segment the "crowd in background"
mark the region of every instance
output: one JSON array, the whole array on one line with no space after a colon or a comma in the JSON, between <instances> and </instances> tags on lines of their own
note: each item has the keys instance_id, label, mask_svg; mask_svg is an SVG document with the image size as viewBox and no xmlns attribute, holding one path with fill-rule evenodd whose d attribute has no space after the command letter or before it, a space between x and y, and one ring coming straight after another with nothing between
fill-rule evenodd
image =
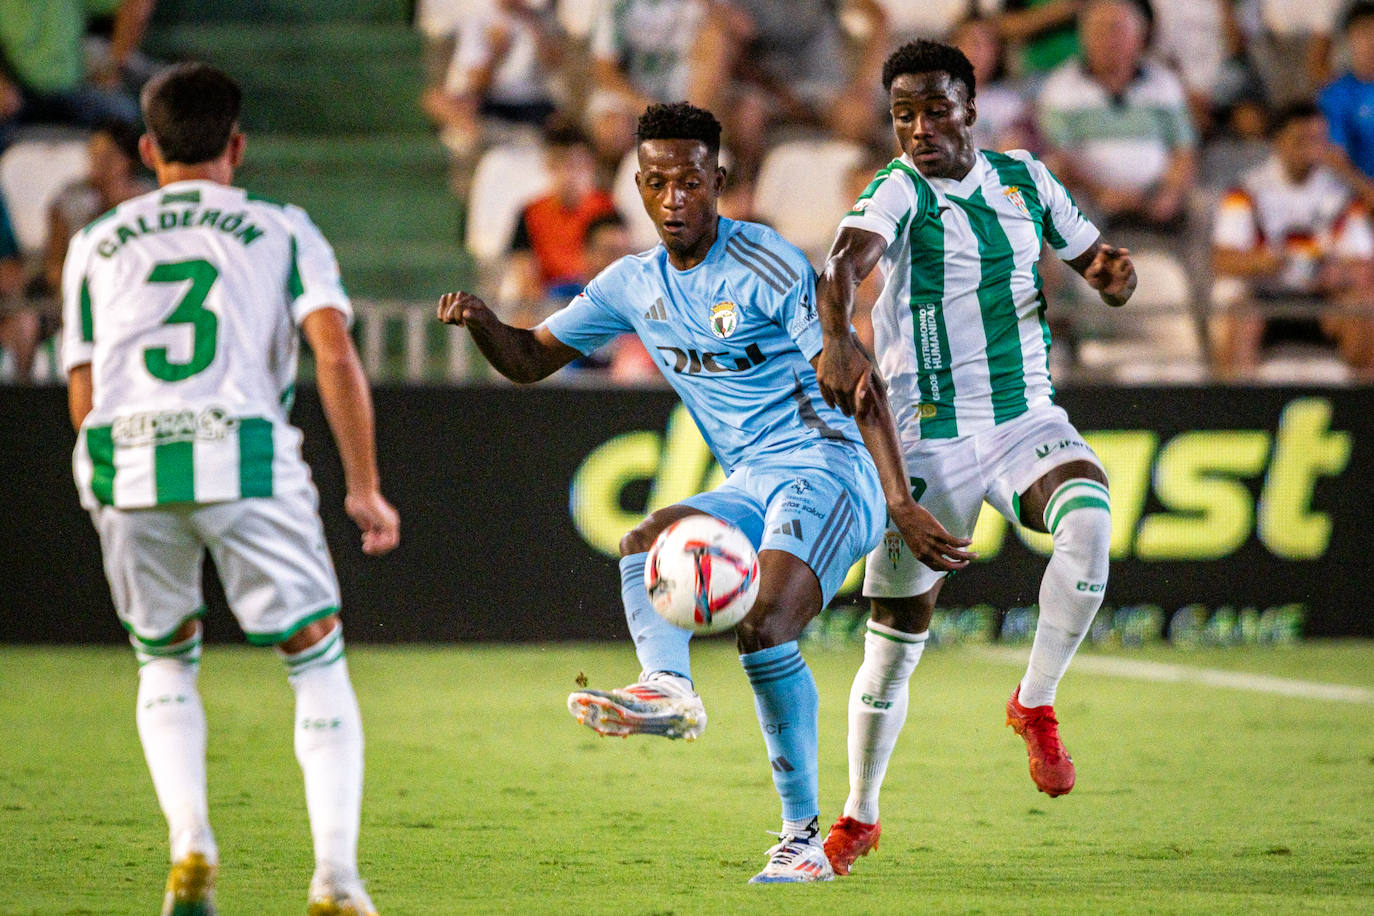
<instances>
[{"instance_id":1,"label":"crowd in background","mask_svg":"<svg viewBox=\"0 0 1374 916\"><path fill-rule=\"evenodd\" d=\"M720 115L730 180L720 210L727 216L768 221L757 194L767 158L788 140L829 139L850 151L849 199L895 154L879 72L889 52L917 36L946 40L965 50L977 75L975 140L982 149L1028 149L1045 160L1104 232L1141 254L1143 301L1115 314L1096 306L1050 258L1040 266L1050 298L1056 372L1131 359L1139 350L1111 350L1112 341L1137 338L1172 351L1184 340L1197 348L1200 372L1242 379L1357 381L1374 380L1374 226L1374 2L1367 0L629 0L418 0L415 20L425 48L427 80L418 102L452 157L452 189L466 202L475 170L491 150L514 145L540 149L547 180L540 195L523 206L481 281L506 317L533 324L604 266L643 243L630 230L636 203L614 191L633 172L634 122L647 103L687 99ZM0 196L0 377L24 382L55 319L54 301L66 239L90 218L149 187L137 156L137 90L153 67L138 51L156 0L49 0L43 3L0 3L0 152L20 133L54 124L90 131L88 177L61 192L48 210L48 241L39 257L23 257ZM647 356L630 344L586 362L629 382L655 374Z\"/></svg>"},{"instance_id":2,"label":"crowd in background","mask_svg":"<svg viewBox=\"0 0 1374 916\"><path fill-rule=\"evenodd\" d=\"M756 182L770 149L796 137L829 137L863 149L853 180L857 189L895 153L880 81L881 62L898 45L919 36L949 41L965 51L977 72L977 145L990 149L1025 148L1044 158L1105 233L1156 253L1189 283L1177 298L1210 303L1205 314L1188 314L1188 300L1175 303L1207 352L1199 362L1226 377L1254 378L1269 354L1324 352L1340 358L1321 380L1374 378L1374 312L1365 301L1374 254L1367 243L1374 178L1374 3L1339 0L827 0L429 0L420 4L416 23L425 37L431 77L421 103L455 158L454 190L462 196L484 149L523 138L546 137L555 189L523 213L511 266L498 296L516 318L533 321L589 275L594 259L581 264L565 249L613 209L607 195L633 145L634 118L650 102L686 99L719 113L731 179L721 211L730 217L765 218L755 207ZM1170 322L1168 316L1087 314L1069 277L1046 262L1045 280L1068 304L1056 311L1059 370L1072 368L1080 344L1119 333L1148 336ZM533 220L559 248L557 270L529 224ZM567 178L570 143L577 149L579 179ZM1215 291L1192 282L1214 273Z\"/></svg>"}]
</instances>

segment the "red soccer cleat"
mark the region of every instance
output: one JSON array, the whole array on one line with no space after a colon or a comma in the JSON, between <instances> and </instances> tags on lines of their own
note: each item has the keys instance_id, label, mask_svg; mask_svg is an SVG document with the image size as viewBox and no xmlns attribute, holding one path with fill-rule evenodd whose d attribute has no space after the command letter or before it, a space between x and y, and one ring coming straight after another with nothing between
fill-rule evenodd
<instances>
[{"instance_id":1,"label":"red soccer cleat","mask_svg":"<svg viewBox=\"0 0 1374 916\"><path fill-rule=\"evenodd\" d=\"M1019 701L1019 683L1006 705L1007 722L1026 742L1031 776L1039 790L1053 797L1066 794L1073 788L1075 781L1075 768L1058 735L1058 723L1052 705L1026 708Z\"/></svg>"},{"instance_id":2,"label":"red soccer cleat","mask_svg":"<svg viewBox=\"0 0 1374 916\"><path fill-rule=\"evenodd\" d=\"M852 865L859 857L867 855L869 851L877 849L881 831L881 823L866 824L846 816L842 816L831 827L824 841L824 850L836 875L848 875Z\"/></svg>"}]
</instances>

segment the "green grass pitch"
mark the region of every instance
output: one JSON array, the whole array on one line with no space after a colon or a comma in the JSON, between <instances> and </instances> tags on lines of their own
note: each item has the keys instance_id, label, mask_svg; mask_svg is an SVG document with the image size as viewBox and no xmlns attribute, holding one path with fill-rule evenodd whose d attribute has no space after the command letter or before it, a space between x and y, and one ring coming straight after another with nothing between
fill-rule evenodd
<instances>
[{"instance_id":1,"label":"green grass pitch","mask_svg":"<svg viewBox=\"0 0 1374 916\"><path fill-rule=\"evenodd\" d=\"M703 739L691 744L653 739L601 739L569 719L563 700L581 671L597 686L619 685L635 675L634 655L624 642L595 646L352 648L348 654L367 729L367 782L360 856L364 876L385 916L473 913L562 914L869 913L1374 913L1374 705L1071 671L1059 694L1063 734L1079 768L1076 790L1056 800L1037 793L1028 778L1023 744L1002 723L1002 705L1020 673L1017 661L974 649L932 649L913 678L911 712L884 789L882 849L857 863L853 876L820 886L748 887L777 826L778 810L746 680L727 639L698 644L694 670L712 719ZM152 914L165 876L165 831L132 725L136 667L127 649L0 648L0 914ZM281 665L270 652L211 645L203 662L202 689L210 721L211 812L221 847L220 906L224 916L301 914L312 862L300 780L291 745L292 700ZM1350 641L1281 648L1120 652L1118 657L1374 688L1374 643ZM807 649L821 692L821 819L834 819L846 793L845 708L860 648Z\"/></svg>"}]
</instances>

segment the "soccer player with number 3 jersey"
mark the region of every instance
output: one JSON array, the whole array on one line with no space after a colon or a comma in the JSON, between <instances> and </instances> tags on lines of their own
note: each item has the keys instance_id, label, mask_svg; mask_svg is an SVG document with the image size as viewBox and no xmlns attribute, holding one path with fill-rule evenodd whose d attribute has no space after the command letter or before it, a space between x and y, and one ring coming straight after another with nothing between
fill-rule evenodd
<instances>
[{"instance_id":1,"label":"soccer player with number 3 jersey","mask_svg":"<svg viewBox=\"0 0 1374 916\"><path fill-rule=\"evenodd\" d=\"M880 171L842 222L817 290L825 344L816 369L825 399L848 413L862 413L874 387L870 364L853 340L850 323L856 285L879 265L886 283L872 314L878 369L888 386L915 498L957 536L970 536L985 499L1011 521L1052 535L1054 548L1039 589L1040 614L1027 672L1006 703L1007 722L1026 742L1032 779L1040 790L1056 797L1072 790L1076 771L1061 742L1053 707L1057 687L1100 605L1107 579L1111 525L1107 477L1096 456L1054 402L1048 367L1050 337L1036 264L1046 243L1114 307L1125 304L1137 282L1128 251L1105 244L1056 178L1024 150L1002 154L974 149L971 134L976 115L974 70L961 52L948 45L918 40L893 52L882 73L901 156ZM925 565L892 533L868 558L864 592L873 601L862 665L852 686L849 715L850 797L824 845L839 875L876 845L880 833L878 793L908 705L908 681L920 657L945 572Z\"/></svg>"},{"instance_id":2,"label":"soccer player with number 3 jersey","mask_svg":"<svg viewBox=\"0 0 1374 916\"><path fill-rule=\"evenodd\" d=\"M189 63L162 72L146 86L141 103L148 130L139 147L161 187L122 204L88 225L72 240L65 264L63 349L72 419L79 432L74 461L77 486L97 529L114 604L140 662L136 722L157 797L168 822L172 862L162 913L186 916L213 914L218 851L209 821L206 788L207 723L197 687L203 607L200 577L203 554L210 551L234 614L251 644L275 646L296 696L295 749L303 774L316 863L306 905L311 916L366 916L375 912L358 874L356 857L363 775L363 728L344 656L338 585L318 515L318 497L300 453L301 434L289 421L301 329L315 353L320 397L340 452L347 486L345 509L362 531L365 553L387 553L399 543L399 516L379 491L370 392L347 330L353 313L330 246L302 209L265 200L230 185L245 148L238 124L241 96L238 85L215 68Z\"/></svg>"}]
</instances>

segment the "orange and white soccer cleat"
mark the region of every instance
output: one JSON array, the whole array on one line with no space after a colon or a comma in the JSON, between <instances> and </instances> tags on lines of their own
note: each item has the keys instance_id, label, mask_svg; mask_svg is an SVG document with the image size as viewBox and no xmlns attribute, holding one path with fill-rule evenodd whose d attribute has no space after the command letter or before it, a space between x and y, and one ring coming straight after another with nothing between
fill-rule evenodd
<instances>
[{"instance_id":1,"label":"orange and white soccer cleat","mask_svg":"<svg viewBox=\"0 0 1374 916\"><path fill-rule=\"evenodd\" d=\"M634 684L611 690L581 690L568 695L568 709L577 721L604 736L626 737L637 734L656 735L674 739L694 740L704 732L707 721L704 705L685 678L660 673L656 673Z\"/></svg>"},{"instance_id":2,"label":"orange and white soccer cleat","mask_svg":"<svg viewBox=\"0 0 1374 916\"><path fill-rule=\"evenodd\" d=\"M878 848L881 831L881 823L866 824L848 816L842 816L831 827L824 841L824 851L835 873L842 876L848 875L854 862L859 858Z\"/></svg>"},{"instance_id":3,"label":"orange and white soccer cleat","mask_svg":"<svg viewBox=\"0 0 1374 916\"><path fill-rule=\"evenodd\" d=\"M1059 737L1057 719L1052 705L1025 707L1019 701L1019 683L1006 705L1007 724L1026 741L1030 775L1040 791L1054 797L1068 793L1075 785L1075 767Z\"/></svg>"}]
</instances>

